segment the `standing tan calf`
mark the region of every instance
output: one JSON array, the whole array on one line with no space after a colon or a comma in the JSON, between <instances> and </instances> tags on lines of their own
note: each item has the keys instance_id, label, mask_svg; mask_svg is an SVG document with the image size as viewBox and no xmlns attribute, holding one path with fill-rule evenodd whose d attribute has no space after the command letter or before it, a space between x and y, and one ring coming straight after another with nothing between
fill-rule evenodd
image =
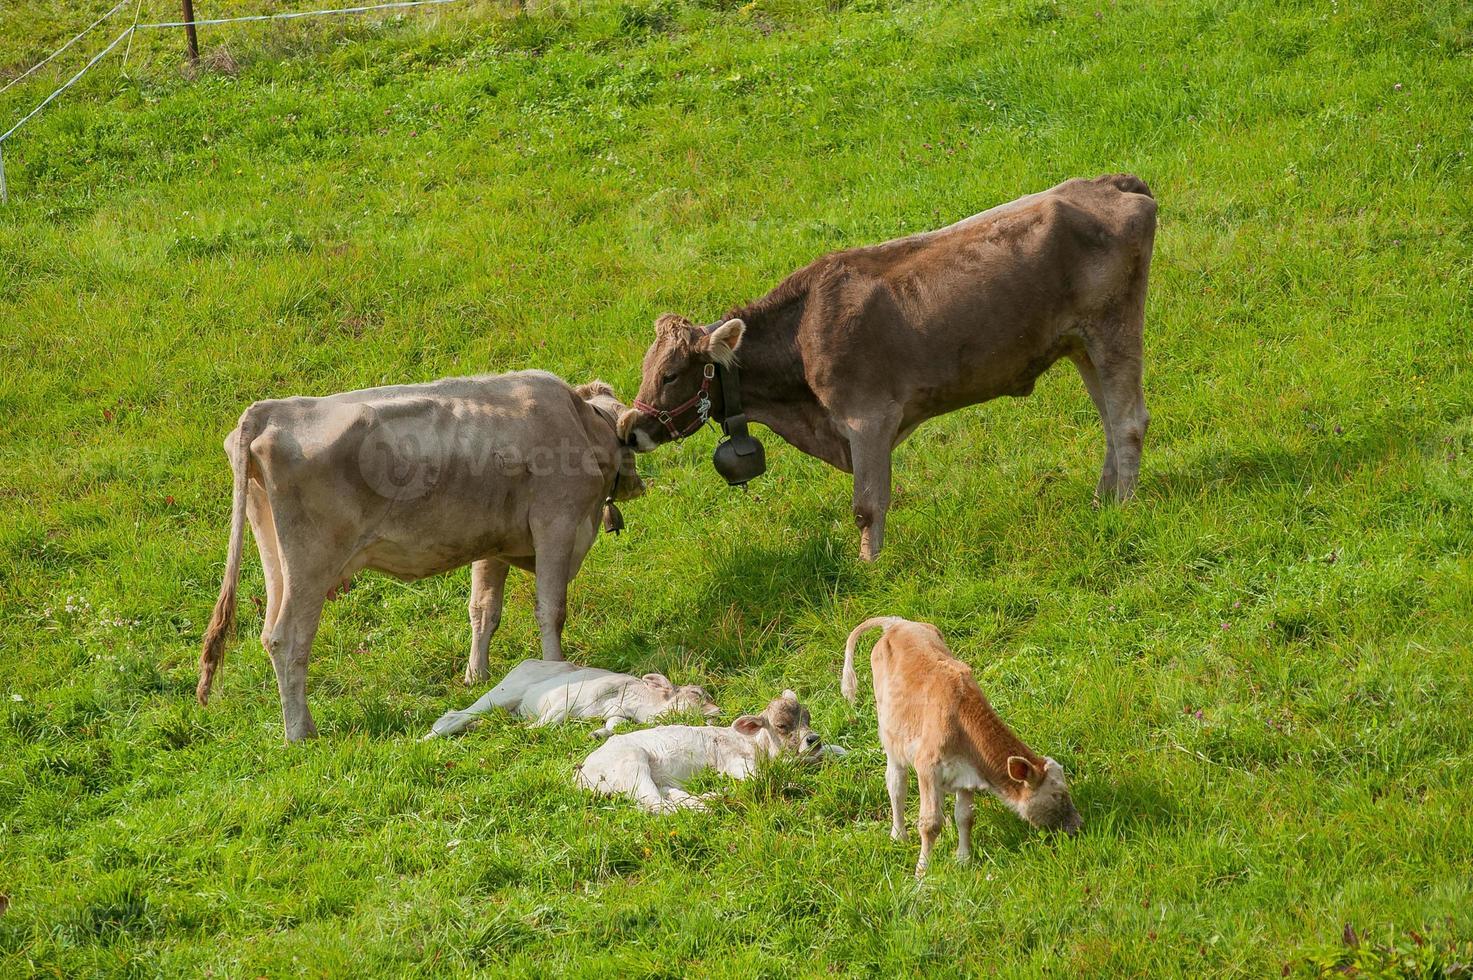
<instances>
[{"instance_id":1,"label":"standing tan calf","mask_svg":"<svg viewBox=\"0 0 1473 980\"><path fill-rule=\"evenodd\" d=\"M1053 759L1037 755L1000 719L975 682L970 667L952 655L937 627L896 617L876 617L859 624L847 638L840 691L853 704L859 687L852 660L860 636L879 627L885 631L870 655L880 738L887 756L887 783L892 809L892 839L906 840L904 809L909 767L916 769L920 801L921 850L915 874L923 877L944 819L944 796L954 793L959 863L970 859L974 791L987 789L1032 826L1075 833L1083 822L1073 804L1062 768Z\"/></svg>"}]
</instances>

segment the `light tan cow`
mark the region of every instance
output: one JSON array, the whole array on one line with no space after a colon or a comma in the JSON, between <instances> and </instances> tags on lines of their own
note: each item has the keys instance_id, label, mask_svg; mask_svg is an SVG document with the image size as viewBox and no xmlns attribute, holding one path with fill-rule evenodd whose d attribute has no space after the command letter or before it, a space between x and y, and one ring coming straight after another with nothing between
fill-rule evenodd
<instances>
[{"instance_id":1,"label":"light tan cow","mask_svg":"<svg viewBox=\"0 0 1473 980\"><path fill-rule=\"evenodd\" d=\"M615 500L629 499L644 491L628 452L615 436L615 423L624 407L602 381L574 388L547 372L530 371L361 390L320 398L302 397L256 402L224 442L234 475L232 526L224 580L203 645L197 700L205 704L234 619L245 520L248 515L263 565L267 597L261 638L276 672L288 742L317 734L306 700L306 669L324 603L363 569L377 570L411 581L473 563L471 600L472 648L466 682L487 676L487 645L500 620L506 575L512 565L534 572L543 659L561 660L567 588L597 535L600 515Z\"/></svg>"},{"instance_id":2,"label":"light tan cow","mask_svg":"<svg viewBox=\"0 0 1473 980\"><path fill-rule=\"evenodd\" d=\"M989 790L1030 825L1074 834L1083 824L1074 806L1062 768L1053 759L1037 755L1000 719L976 683L970 667L952 655L937 627L894 617L876 617L859 624L847 639L840 691L853 704L859 687L852 660L861 635L879 627L885 631L870 654L880 737L887 756L887 784L892 810L892 839L906 840L904 809L909 767L916 770L920 802L919 826L922 846L915 876L924 876L932 848L943 825L945 797L954 793L959 863L970 861L974 791Z\"/></svg>"}]
</instances>

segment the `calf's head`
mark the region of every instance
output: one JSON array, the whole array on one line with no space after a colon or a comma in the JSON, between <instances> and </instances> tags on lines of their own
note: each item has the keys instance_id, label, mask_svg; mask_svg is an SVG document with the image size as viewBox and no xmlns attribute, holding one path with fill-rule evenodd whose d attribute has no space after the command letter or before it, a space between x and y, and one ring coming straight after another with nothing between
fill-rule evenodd
<instances>
[{"instance_id":1,"label":"calf's head","mask_svg":"<svg viewBox=\"0 0 1473 980\"><path fill-rule=\"evenodd\" d=\"M1061 766L1051 758L1045 758L1041 768L1022 756L1010 756L1007 761L1007 774L1014 784L1013 807L1018 814L1031 825L1043 829L1063 831L1072 835L1082 828L1082 818L1075 807Z\"/></svg>"},{"instance_id":2,"label":"calf's head","mask_svg":"<svg viewBox=\"0 0 1473 980\"><path fill-rule=\"evenodd\" d=\"M720 710L703 688L697 685L682 685L678 687L662 674L653 673L644 675L643 679L660 705L656 713L679 712L698 712L708 719L712 719L720 715Z\"/></svg>"},{"instance_id":3,"label":"calf's head","mask_svg":"<svg viewBox=\"0 0 1473 980\"><path fill-rule=\"evenodd\" d=\"M601 415L612 423L618 434L620 418L630 410L617 397L611 386L599 379L575 387L574 391ZM643 495L646 489L637 471L631 450L620 435L617 461L618 475L612 495L616 501L630 500Z\"/></svg>"},{"instance_id":4,"label":"calf's head","mask_svg":"<svg viewBox=\"0 0 1473 980\"><path fill-rule=\"evenodd\" d=\"M817 759L822 746L821 737L810 728L810 712L798 701L794 691L786 690L780 697L773 700L760 715L743 715L732 724L738 733L756 741L760 753L770 758L788 752L806 759Z\"/></svg>"},{"instance_id":5,"label":"calf's head","mask_svg":"<svg viewBox=\"0 0 1473 980\"><path fill-rule=\"evenodd\" d=\"M715 381L714 365L733 366L746 327L742 319L730 319L712 328L699 328L680 315L664 314L655 322L656 337L644 356L641 384L634 409L623 412L618 421L619 439L640 452L649 452L661 444L697 432L709 414L711 399L721 397Z\"/></svg>"}]
</instances>

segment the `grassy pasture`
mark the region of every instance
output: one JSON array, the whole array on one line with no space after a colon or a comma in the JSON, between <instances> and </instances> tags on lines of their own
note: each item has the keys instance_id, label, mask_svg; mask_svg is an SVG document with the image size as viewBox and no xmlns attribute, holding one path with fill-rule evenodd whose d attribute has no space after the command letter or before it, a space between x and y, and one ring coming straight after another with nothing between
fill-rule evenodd
<instances>
[{"instance_id":1,"label":"grassy pasture","mask_svg":"<svg viewBox=\"0 0 1473 980\"><path fill-rule=\"evenodd\" d=\"M661 0L504 13L491 5L370 20L202 30L206 70L186 78L177 33L139 38L127 62L112 58L5 147L11 198L0 219L0 890L0 974L331 975L370 973L529 975L1310 974L1352 964L1368 972L1453 975L1473 961L1473 559L1473 159L1473 8L1450 2L973 2ZM848 759L816 770L777 766L728 791L715 812L658 819L574 791L570 768L590 747L581 728L530 731L503 718L451 743L415 741L441 711L464 703L466 572L407 586L369 575L324 617L309 690L323 739L286 750L271 670L256 641L261 570L248 547L240 626L207 710L192 703L197 643L218 586L228 527L229 473L218 443L251 399L534 366L632 391L654 316L668 309L710 319L823 251L936 226L1068 177L1123 169L1145 177L1162 205L1145 340L1151 428L1135 506L1090 509L1104 439L1084 389L1066 363L1028 398L963 411L923 427L900 451L885 555L862 566L844 476L768 438L769 472L742 495L709 470L710 435L641 459L652 492L624 509L629 531L598 543L573 588L567 644L575 658L706 683L732 715L794 686ZM871 697L852 712L836 692L843 636L863 616L891 612L936 621L1020 734L1071 771L1086 833L1062 842L1027 832L995 804L979 804L974 865L954 865L950 829L924 886L910 879L915 847L892 844ZM0 8L0 80L9 78L109 5L22 1ZM492 671L537 649L529 579L515 573ZM81 62L66 63L0 95L6 126ZM199 0L200 16L272 5ZM174 4L143 0L143 20L174 16Z\"/></svg>"}]
</instances>

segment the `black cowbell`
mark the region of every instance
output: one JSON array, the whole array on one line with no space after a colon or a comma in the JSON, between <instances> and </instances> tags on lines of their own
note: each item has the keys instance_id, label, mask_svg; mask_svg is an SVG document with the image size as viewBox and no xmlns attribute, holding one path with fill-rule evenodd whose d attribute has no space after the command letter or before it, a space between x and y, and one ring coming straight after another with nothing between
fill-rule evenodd
<instances>
[{"instance_id":1,"label":"black cowbell","mask_svg":"<svg viewBox=\"0 0 1473 980\"><path fill-rule=\"evenodd\" d=\"M738 414L725 419L721 425L728 437L718 444L713 454L713 464L718 473L732 486L742 486L765 471L765 452L760 442L748 433L746 415Z\"/></svg>"}]
</instances>

